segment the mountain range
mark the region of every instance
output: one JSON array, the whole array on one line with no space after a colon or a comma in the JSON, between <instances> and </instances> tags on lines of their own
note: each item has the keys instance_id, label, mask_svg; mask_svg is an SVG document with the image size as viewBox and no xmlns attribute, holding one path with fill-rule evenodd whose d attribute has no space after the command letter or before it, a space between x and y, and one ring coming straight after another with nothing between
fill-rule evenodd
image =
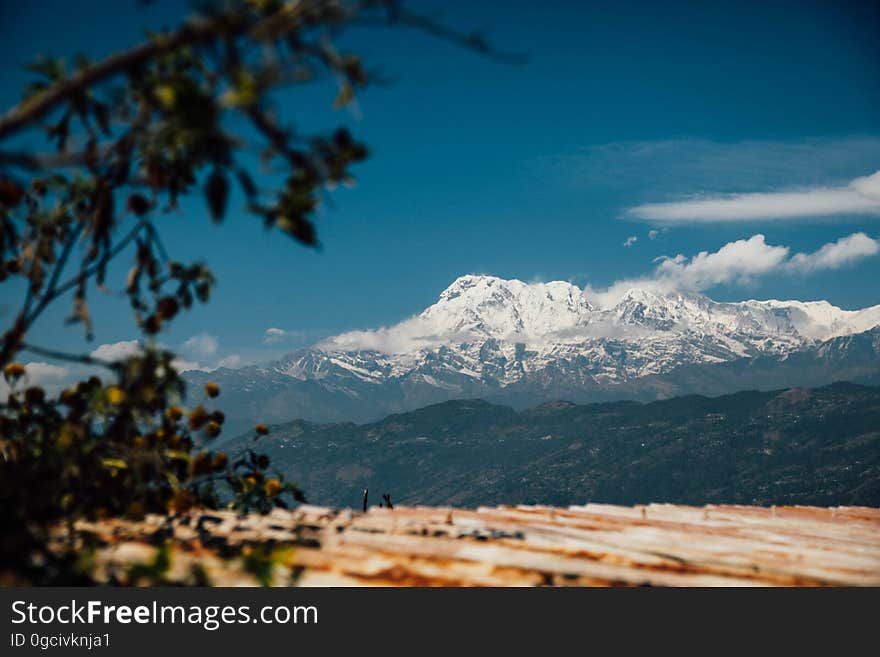
<instances>
[{"instance_id":1,"label":"mountain range","mask_svg":"<svg viewBox=\"0 0 880 657\"><path fill-rule=\"evenodd\" d=\"M295 421L271 426L269 434L255 442L249 437L236 438L226 448L232 453L247 447L269 456L273 467L301 485L311 503L339 506L360 506L363 488L370 489L370 501L376 503L388 492L394 503L439 505L546 504L561 506L591 502L622 504L657 502L703 505L711 503L773 505L880 505L880 387L840 383L816 389L799 388L768 392L748 391L714 398L692 395L647 403L627 401L581 405L556 401L520 411L480 400L448 401L366 424Z\"/></svg>"},{"instance_id":2,"label":"mountain range","mask_svg":"<svg viewBox=\"0 0 880 657\"><path fill-rule=\"evenodd\" d=\"M366 421L452 399L477 398L523 408L558 398L580 403L624 399L648 401L693 393L722 394L740 390L824 385L839 380L880 384L880 305L858 310L843 310L825 301L768 301L717 302L701 294L631 288L613 305L601 307L583 290L568 282L530 283L477 274L459 277L425 311L390 328L343 333L264 365L185 374L196 385L212 379L221 385L231 433L257 421L278 422L299 418L314 421Z\"/></svg>"}]
</instances>

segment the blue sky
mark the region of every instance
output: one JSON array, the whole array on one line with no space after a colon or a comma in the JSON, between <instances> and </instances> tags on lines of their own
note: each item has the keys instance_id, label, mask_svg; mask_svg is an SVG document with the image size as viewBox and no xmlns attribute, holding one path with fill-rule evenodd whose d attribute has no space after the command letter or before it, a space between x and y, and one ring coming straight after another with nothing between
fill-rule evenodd
<instances>
[{"instance_id":1,"label":"blue sky","mask_svg":"<svg viewBox=\"0 0 880 657\"><path fill-rule=\"evenodd\" d=\"M176 259L205 259L220 279L213 302L180 318L161 341L176 348L200 333L216 338L189 343L192 358L263 360L333 333L394 323L425 308L458 275L477 272L530 280L564 279L602 291L618 281L651 278L659 256L692 256L763 234L766 246L790 249L775 266L702 282L701 289L714 298L824 298L847 309L880 303L880 259L866 242L840 244L836 257L817 256L801 267L796 258L857 233L880 239L875 182L849 186L880 169L880 7L871 2L618 2L409 3L457 27L486 27L498 48L527 54L525 66L503 65L411 30L361 29L343 39L392 80L359 96L360 117L331 111L334 88L319 83L278 96L280 113L302 129L329 129L344 123L371 145L372 158L356 169L357 187L338 191L317 218L323 250L310 252L237 211L219 228L209 223L200 200L159 221ZM0 106L14 105L27 78L18 66L39 54L64 55L82 51L96 57L136 43L143 28L174 25L188 9L183 2L66 2L44 1L0 7ZM95 293L96 345L134 338L127 303ZM36 326L34 342L81 347L80 328L62 328L65 306ZM270 326L287 332L271 344L262 344ZM829 210L816 217L807 208L827 201ZM847 201L867 204L855 214ZM5 316L12 300L0 297ZM687 205L698 198L716 205ZM763 248L752 239L741 248Z\"/></svg>"}]
</instances>

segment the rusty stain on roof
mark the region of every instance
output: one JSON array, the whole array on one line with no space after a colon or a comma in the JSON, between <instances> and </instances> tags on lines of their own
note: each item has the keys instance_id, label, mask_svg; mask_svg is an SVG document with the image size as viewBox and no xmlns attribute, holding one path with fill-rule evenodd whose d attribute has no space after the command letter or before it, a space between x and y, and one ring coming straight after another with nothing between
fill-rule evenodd
<instances>
[{"instance_id":1,"label":"rusty stain on roof","mask_svg":"<svg viewBox=\"0 0 880 657\"><path fill-rule=\"evenodd\" d=\"M695 507L660 504L631 507L590 504L565 508L537 506L484 507L474 510L428 507L371 508L367 513L310 506L243 516L230 511L194 511L171 518L149 515L144 521L109 520L79 523L78 530L100 544L94 560L95 577L100 581L137 584L130 574L132 564L151 562L163 541L168 541L172 558L166 581L187 583L196 565L214 585L256 585L241 556L259 550L271 564L269 581L274 585L327 586L529 586L542 585L765 586L880 585L880 509L860 507L781 507L717 506Z\"/></svg>"}]
</instances>

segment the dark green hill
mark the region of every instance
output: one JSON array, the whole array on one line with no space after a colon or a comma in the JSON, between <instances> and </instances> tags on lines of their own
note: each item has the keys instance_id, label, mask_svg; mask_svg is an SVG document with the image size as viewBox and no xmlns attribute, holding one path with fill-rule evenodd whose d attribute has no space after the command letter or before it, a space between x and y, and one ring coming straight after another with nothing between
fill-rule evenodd
<instances>
[{"instance_id":1,"label":"dark green hill","mask_svg":"<svg viewBox=\"0 0 880 657\"><path fill-rule=\"evenodd\" d=\"M533 503L560 505L594 502L629 504L646 502L776 504L848 504L880 506L880 388L841 383L821 388L764 392L748 391L714 398L692 395L652 403L618 402L581 405L554 401L522 412L476 399L445 402L364 425L295 422L274 426L270 435L257 444L279 468L303 486L311 503L359 506L363 487L370 487L376 502L387 491L395 502L410 504L458 505Z\"/></svg>"}]
</instances>

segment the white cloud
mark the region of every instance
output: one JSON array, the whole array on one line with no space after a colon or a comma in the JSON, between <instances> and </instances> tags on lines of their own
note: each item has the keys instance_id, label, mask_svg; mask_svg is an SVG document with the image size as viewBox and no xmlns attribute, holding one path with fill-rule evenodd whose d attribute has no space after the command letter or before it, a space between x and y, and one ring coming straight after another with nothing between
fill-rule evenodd
<instances>
[{"instance_id":1,"label":"white cloud","mask_svg":"<svg viewBox=\"0 0 880 657\"><path fill-rule=\"evenodd\" d=\"M26 374L32 383L40 383L48 381L56 381L62 379L67 376L70 372L68 367L42 362L30 362L25 365Z\"/></svg>"},{"instance_id":2,"label":"white cloud","mask_svg":"<svg viewBox=\"0 0 880 657\"><path fill-rule=\"evenodd\" d=\"M385 353L405 353L442 342L454 340L454 335L437 336L428 322L419 317L412 317L390 327L383 327L373 330L362 330L346 332L318 343L318 348L346 350L344 351L373 350Z\"/></svg>"},{"instance_id":3,"label":"white cloud","mask_svg":"<svg viewBox=\"0 0 880 657\"><path fill-rule=\"evenodd\" d=\"M263 343L267 345L275 344L282 341L287 333L285 330L274 327L269 327L265 332Z\"/></svg>"},{"instance_id":4,"label":"white cloud","mask_svg":"<svg viewBox=\"0 0 880 657\"><path fill-rule=\"evenodd\" d=\"M788 264L793 269L808 272L824 269L836 269L853 263L864 258L876 255L880 249L880 243L862 232L838 239L836 242L826 244L811 254L797 253Z\"/></svg>"},{"instance_id":5,"label":"white cloud","mask_svg":"<svg viewBox=\"0 0 880 657\"><path fill-rule=\"evenodd\" d=\"M659 231L655 229L651 229L653 230L649 230L648 235L649 239L654 241L659 234Z\"/></svg>"},{"instance_id":6,"label":"white cloud","mask_svg":"<svg viewBox=\"0 0 880 657\"><path fill-rule=\"evenodd\" d=\"M325 331L312 329L308 330L300 329L284 329L276 327L271 327L266 329L262 340L262 344L267 346L282 345L288 347L299 346L308 341L327 334Z\"/></svg>"},{"instance_id":7,"label":"white cloud","mask_svg":"<svg viewBox=\"0 0 880 657\"><path fill-rule=\"evenodd\" d=\"M172 359L171 364L180 374L187 371L206 371L197 361L191 361L179 357Z\"/></svg>"},{"instance_id":8,"label":"white cloud","mask_svg":"<svg viewBox=\"0 0 880 657\"><path fill-rule=\"evenodd\" d=\"M98 359L112 362L122 360L129 357L137 355L143 352L141 344L136 340L131 340L112 343L103 344L90 353L91 356ZM190 360L180 357L172 359L172 364L178 372L203 369L201 365L195 360Z\"/></svg>"},{"instance_id":9,"label":"white cloud","mask_svg":"<svg viewBox=\"0 0 880 657\"><path fill-rule=\"evenodd\" d=\"M613 306L629 289L638 288L661 293L676 291L700 292L722 284L745 284L759 277L774 273L812 272L839 268L880 252L880 242L862 233L856 233L827 244L813 253L799 253L789 257L790 247L769 245L762 234L756 234L749 238L728 243L714 252L703 251L689 258L681 254L671 257L662 257L655 260L658 264L650 275L617 281L606 289L597 289L587 285L584 292L595 303L604 307Z\"/></svg>"},{"instance_id":10,"label":"white cloud","mask_svg":"<svg viewBox=\"0 0 880 657\"><path fill-rule=\"evenodd\" d=\"M131 340L102 344L90 353L91 357L111 362L125 359L143 352L140 343L136 340Z\"/></svg>"},{"instance_id":11,"label":"white cloud","mask_svg":"<svg viewBox=\"0 0 880 657\"><path fill-rule=\"evenodd\" d=\"M682 288L697 290L707 289L716 285L737 280L746 280L754 276L764 274L777 268L786 257L789 251L788 247L767 245L764 235L757 234L746 240L739 240L728 243L715 252L702 251L689 260L680 254L672 258L660 258L656 271L658 277L676 281Z\"/></svg>"},{"instance_id":12,"label":"white cloud","mask_svg":"<svg viewBox=\"0 0 880 657\"><path fill-rule=\"evenodd\" d=\"M182 355L174 360L175 367L181 372L196 370L206 372L211 372L221 367L232 368L239 367L242 363L242 357L237 354L221 355L217 336L205 333L200 333L189 338L181 346ZM273 333L281 330L274 328Z\"/></svg>"},{"instance_id":13,"label":"white cloud","mask_svg":"<svg viewBox=\"0 0 880 657\"><path fill-rule=\"evenodd\" d=\"M215 369L223 367L228 368L235 368L239 366L242 361L241 357L237 354L232 354L219 360Z\"/></svg>"},{"instance_id":14,"label":"white cloud","mask_svg":"<svg viewBox=\"0 0 880 657\"><path fill-rule=\"evenodd\" d=\"M630 236L624 241L623 246L628 248L629 247L633 244L638 241L638 240L637 236Z\"/></svg>"},{"instance_id":15,"label":"white cloud","mask_svg":"<svg viewBox=\"0 0 880 657\"><path fill-rule=\"evenodd\" d=\"M206 357L214 356L217 352L219 344L216 336L205 333L201 333L191 337L184 342L181 347L185 352L199 356Z\"/></svg>"},{"instance_id":16,"label":"white cloud","mask_svg":"<svg viewBox=\"0 0 880 657\"><path fill-rule=\"evenodd\" d=\"M172 364L178 372L195 371L212 371L220 367L234 368L240 366L242 359L238 354L232 354L218 359L219 342L216 336L203 333L191 337L180 346L184 354L173 359ZM103 344L90 353L92 357L111 362L121 360L143 352L143 348L137 340L130 340L113 343Z\"/></svg>"},{"instance_id":17,"label":"white cloud","mask_svg":"<svg viewBox=\"0 0 880 657\"><path fill-rule=\"evenodd\" d=\"M178 372L196 371L211 372L223 367L230 368L236 368L240 366L242 362L241 357L237 354L232 354L222 358L212 364L204 364L198 361L188 360L184 358L178 357L172 360L172 364Z\"/></svg>"},{"instance_id":18,"label":"white cloud","mask_svg":"<svg viewBox=\"0 0 880 657\"><path fill-rule=\"evenodd\" d=\"M703 197L671 202L643 204L629 209L626 214L634 218L665 223L702 222L731 222L760 220L778 220L836 215L880 215L880 170L871 175L855 179L846 185L835 187L815 187L789 191L745 193Z\"/></svg>"}]
</instances>

